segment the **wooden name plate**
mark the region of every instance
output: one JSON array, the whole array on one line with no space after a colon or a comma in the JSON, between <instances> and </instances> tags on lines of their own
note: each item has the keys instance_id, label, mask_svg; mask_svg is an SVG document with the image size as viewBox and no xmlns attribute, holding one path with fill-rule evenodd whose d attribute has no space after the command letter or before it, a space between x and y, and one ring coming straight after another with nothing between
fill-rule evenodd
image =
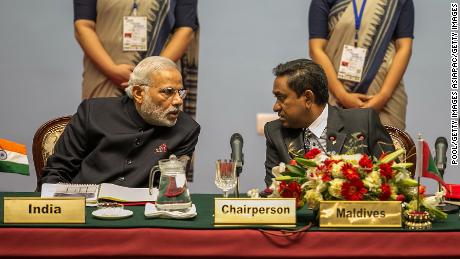
<instances>
[{"instance_id":1,"label":"wooden name plate","mask_svg":"<svg viewBox=\"0 0 460 259\"><path fill-rule=\"evenodd\" d=\"M401 208L401 202L397 201L322 201L320 204L320 227L367 227L371 228L380 227L401 227L402 223Z\"/></svg>"},{"instance_id":2,"label":"wooden name plate","mask_svg":"<svg viewBox=\"0 0 460 259\"><path fill-rule=\"evenodd\" d=\"M26 197L4 197L4 223L81 223L85 223L85 197L50 198Z\"/></svg>"},{"instance_id":3,"label":"wooden name plate","mask_svg":"<svg viewBox=\"0 0 460 259\"><path fill-rule=\"evenodd\" d=\"M214 213L215 225L271 225L294 226L296 225L296 204L294 198L266 198L262 199L244 198L215 198L215 209Z\"/></svg>"}]
</instances>

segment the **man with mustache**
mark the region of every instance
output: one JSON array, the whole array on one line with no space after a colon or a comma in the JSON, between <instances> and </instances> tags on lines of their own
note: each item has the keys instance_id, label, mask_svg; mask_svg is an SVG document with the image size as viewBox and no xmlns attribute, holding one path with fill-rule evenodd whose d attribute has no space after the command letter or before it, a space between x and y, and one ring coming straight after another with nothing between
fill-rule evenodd
<instances>
[{"instance_id":1,"label":"man with mustache","mask_svg":"<svg viewBox=\"0 0 460 259\"><path fill-rule=\"evenodd\" d=\"M313 148L317 148L325 153L334 154L344 153L354 147L349 145L354 141L358 152L378 157L383 153L394 149L391 138L379 119L377 113L370 109L342 109L338 107L328 105L328 95L327 80L324 71L319 65L308 59L299 59L280 64L272 71L276 77L273 86L273 93L276 99L273 110L279 114L279 119L266 124L264 130L266 141L266 160L265 164L266 172L265 181L267 186L271 186L273 175L271 170L281 162L290 163L292 152L301 154Z\"/></svg>"},{"instance_id":2,"label":"man with mustache","mask_svg":"<svg viewBox=\"0 0 460 259\"><path fill-rule=\"evenodd\" d=\"M155 56L146 58L138 64L130 75L129 86L126 90L127 96L89 99L83 101L62 134L55 147L55 153L50 156L44 169L40 183L55 183L62 182L66 183L87 184L111 183L128 187L147 187L150 169L157 164L158 160L167 158L172 154L191 157L197 143L200 127L190 116L180 110L187 91L183 88L181 75L174 62L166 58Z\"/></svg>"}]
</instances>

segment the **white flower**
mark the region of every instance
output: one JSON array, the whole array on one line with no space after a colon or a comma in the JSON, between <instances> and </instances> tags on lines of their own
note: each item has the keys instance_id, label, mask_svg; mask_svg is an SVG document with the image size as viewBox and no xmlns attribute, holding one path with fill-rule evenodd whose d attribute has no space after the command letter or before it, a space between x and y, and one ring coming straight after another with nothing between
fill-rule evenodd
<instances>
[{"instance_id":1,"label":"white flower","mask_svg":"<svg viewBox=\"0 0 460 259\"><path fill-rule=\"evenodd\" d=\"M307 168L306 173L307 180L308 179L317 179L318 177L317 172L317 168L315 167L309 167L311 168Z\"/></svg>"},{"instance_id":2,"label":"white flower","mask_svg":"<svg viewBox=\"0 0 460 259\"><path fill-rule=\"evenodd\" d=\"M316 191L319 193L321 193L327 190L328 185L325 183L321 181L316 187Z\"/></svg>"},{"instance_id":3,"label":"white flower","mask_svg":"<svg viewBox=\"0 0 460 259\"><path fill-rule=\"evenodd\" d=\"M247 195L251 198L259 198L259 189L255 188L256 189L250 189L247 193Z\"/></svg>"},{"instance_id":4,"label":"white flower","mask_svg":"<svg viewBox=\"0 0 460 259\"><path fill-rule=\"evenodd\" d=\"M340 155L334 155L330 157L334 160L340 160L347 161L349 163L354 164L358 164L360 159L362 158L362 154L355 154L349 155L344 154Z\"/></svg>"},{"instance_id":5,"label":"white flower","mask_svg":"<svg viewBox=\"0 0 460 259\"><path fill-rule=\"evenodd\" d=\"M445 195L445 192L443 191L439 192L436 192L434 196L432 196L424 198L423 203L430 206L435 207L439 205L443 200L443 196Z\"/></svg>"},{"instance_id":6,"label":"white flower","mask_svg":"<svg viewBox=\"0 0 460 259\"><path fill-rule=\"evenodd\" d=\"M325 160L329 158L327 154L325 154L322 150L321 153L316 156L315 157L313 160L314 161L318 164L322 164Z\"/></svg>"},{"instance_id":7,"label":"white flower","mask_svg":"<svg viewBox=\"0 0 460 259\"><path fill-rule=\"evenodd\" d=\"M272 178L272 183L270 187L268 188L272 190L272 194L271 194L266 197L271 198L280 198L280 194L278 193L280 182L275 180L275 178Z\"/></svg>"},{"instance_id":8,"label":"white flower","mask_svg":"<svg viewBox=\"0 0 460 259\"><path fill-rule=\"evenodd\" d=\"M370 172L363 181L364 185L372 192L377 192L378 188L380 188L380 187L382 183L381 178L379 173L375 171Z\"/></svg>"},{"instance_id":9,"label":"white flower","mask_svg":"<svg viewBox=\"0 0 460 259\"><path fill-rule=\"evenodd\" d=\"M336 198L341 199L343 198L341 194L341 192L342 186L345 181L344 179L334 179L328 183L331 185L329 186L328 191L330 195Z\"/></svg>"},{"instance_id":10,"label":"white flower","mask_svg":"<svg viewBox=\"0 0 460 259\"><path fill-rule=\"evenodd\" d=\"M272 168L272 174L273 174L275 178L283 175L280 174L284 172L285 172L286 168L285 163L281 162L279 165Z\"/></svg>"},{"instance_id":11,"label":"white flower","mask_svg":"<svg viewBox=\"0 0 460 259\"><path fill-rule=\"evenodd\" d=\"M285 172L286 168L286 167L285 163L281 162L279 165L272 168L272 173L274 176L274 178L272 178L272 183L270 187L268 188L271 189L273 191L271 195L267 196L270 198L279 198L280 196L279 192L278 194L279 186L280 182L275 180L276 177L278 177L282 176L282 173ZM249 193L248 194L250 197Z\"/></svg>"},{"instance_id":12,"label":"white flower","mask_svg":"<svg viewBox=\"0 0 460 259\"><path fill-rule=\"evenodd\" d=\"M396 171L396 173L394 177L395 181L395 182L399 182L407 179L412 179L408 171L407 170L405 171Z\"/></svg>"},{"instance_id":13,"label":"white flower","mask_svg":"<svg viewBox=\"0 0 460 259\"><path fill-rule=\"evenodd\" d=\"M341 170L343 166L345 163L341 161L342 162L336 163L335 162L332 166L331 172L333 177L336 178L343 178L343 175Z\"/></svg>"},{"instance_id":14,"label":"white flower","mask_svg":"<svg viewBox=\"0 0 460 259\"><path fill-rule=\"evenodd\" d=\"M315 188L320 184L321 180L316 177L315 178L311 178L306 182L303 184L302 184L301 188L303 189L305 188L309 190L313 189L317 189Z\"/></svg>"},{"instance_id":15,"label":"white flower","mask_svg":"<svg viewBox=\"0 0 460 259\"><path fill-rule=\"evenodd\" d=\"M315 190L320 193L321 193L327 190L327 184L321 180L321 177L315 177L317 178L312 178L308 181L303 184L302 184L301 188L304 189L311 190Z\"/></svg>"},{"instance_id":16,"label":"white flower","mask_svg":"<svg viewBox=\"0 0 460 259\"><path fill-rule=\"evenodd\" d=\"M398 193L398 187L393 183L389 183L391 191L391 196L390 196L392 200L396 200Z\"/></svg>"},{"instance_id":17,"label":"white flower","mask_svg":"<svg viewBox=\"0 0 460 259\"><path fill-rule=\"evenodd\" d=\"M320 203L323 199L322 195L314 190L308 190L304 196L309 208L318 208Z\"/></svg>"}]
</instances>

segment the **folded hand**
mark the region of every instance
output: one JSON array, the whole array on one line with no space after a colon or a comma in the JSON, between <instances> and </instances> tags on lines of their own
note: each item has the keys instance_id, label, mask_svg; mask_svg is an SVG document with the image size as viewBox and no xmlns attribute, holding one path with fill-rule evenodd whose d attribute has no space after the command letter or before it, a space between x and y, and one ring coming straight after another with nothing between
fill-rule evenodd
<instances>
[{"instance_id":1,"label":"folded hand","mask_svg":"<svg viewBox=\"0 0 460 259\"><path fill-rule=\"evenodd\" d=\"M369 100L362 105L361 108L369 108L373 109L377 111L381 111L386 104L386 103L388 100L388 98L384 96L385 95L379 93L379 94L373 96L369 96Z\"/></svg>"},{"instance_id":2,"label":"folded hand","mask_svg":"<svg viewBox=\"0 0 460 259\"><path fill-rule=\"evenodd\" d=\"M363 95L365 94L355 93L344 93L339 99L340 104L345 108L359 108L365 105L368 100L372 98L371 96Z\"/></svg>"}]
</instances>

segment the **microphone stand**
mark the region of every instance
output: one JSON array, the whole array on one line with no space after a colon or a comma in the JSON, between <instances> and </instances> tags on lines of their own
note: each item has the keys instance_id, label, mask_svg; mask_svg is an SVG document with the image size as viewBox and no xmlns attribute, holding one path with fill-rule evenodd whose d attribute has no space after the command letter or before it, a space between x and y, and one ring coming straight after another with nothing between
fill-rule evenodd
<instances>
[{"instance_id":1,"label":"microphone stand","mask_svg":"<svg viewBox=\"0 0 460 259\"><path fill-rule=\"evenodd\" d=\"M438 170L441 175L441 177L444 181L444 169L437 167ZM439 181L438 183L438 190L441 191L442 191L442 185Z\"/></svg>"},{"instance_id":2,"label":"microphone stand","mask_svg":"<svg viewBox=\"0 0 460 259\"><path fill-rule=\"evenodd\" d=\"M237 177L236 185L235 190L235 197L238 198L239 198L239 177Z\"/></svg>"},{"instance_id":3,"label":"microphone stand","mask_svg":"<svg viewBox=\"0 0 460 259\"><path fill-rule=\"evenodd\" d=\"M242 171L242 167L238 167L236 169L237 171L237 175L236 184L234 192L234 194L236 198L239 198L239 176Z\"/></svg>"}]
</instances>

